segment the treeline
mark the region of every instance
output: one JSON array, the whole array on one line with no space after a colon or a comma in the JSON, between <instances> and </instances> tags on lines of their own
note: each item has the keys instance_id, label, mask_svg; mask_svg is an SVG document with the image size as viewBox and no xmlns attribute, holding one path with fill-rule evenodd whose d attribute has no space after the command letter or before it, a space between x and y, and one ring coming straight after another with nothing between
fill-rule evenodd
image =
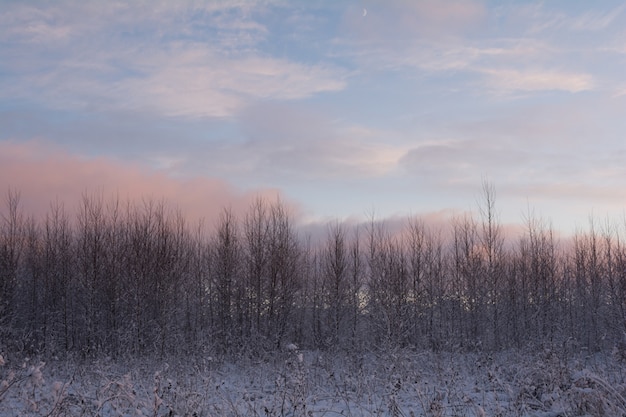
<instances>
[{"instance_id":1,"label":"treeline","mask_svg":"<svg viewBox=\"0 0 626 417\"><path fill-rule=\"evenodd\" d=\"M486 185L478 216L465 216L452 220L448 231L434 230L417 218L408 219L401 233L392 233L376 220L354 228L338 222L328 225L326 236L320 243L300 234L283 204L257 199L241 219L225 208L214 228L188 225L180 213L168 209L163 202L147 201L140 204L104 199L100 196L83 196L78 213L70 218L61 203L53 204L44 219L27 218L20 208L18 193L8 192L0 226L0 349L50 355L136 355L145 354L256 353L274 350L289 342L318 349L366 349L382 347L410 347L440 350L493 350L547 343L594 350L609 348L621 342L626 327L626 250L617 227L592 227L561 244L552 231L537 219L527 218L525 232L517 237L505 236L495 209L493 187Z\"/></svg>"}]
</instances>

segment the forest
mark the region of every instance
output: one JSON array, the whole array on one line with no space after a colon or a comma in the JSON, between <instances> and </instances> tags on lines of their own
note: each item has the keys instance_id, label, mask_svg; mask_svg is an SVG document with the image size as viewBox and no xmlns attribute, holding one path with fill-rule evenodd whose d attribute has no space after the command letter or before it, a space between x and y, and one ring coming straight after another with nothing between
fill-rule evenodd
<instances>
[{"instance_id":1,"label":"forest","mask_svg":"<svg viewBox=\"0 0 626 417\"><path fill-rule=\"evenodd\" d=\"M145 355L253 355L280 350L289 344L320 351L358 351L401 348L439 352L491 352L545 345L595 352L623 345L626 322L626 249L623 226L590 220L588 229L562 239L541 219L530 215L523 220L523 231L516 235L506 232L499 220L493 185L485 184L475 215L461 214L440 230L415 217L408 218L401 230L392 230L376 218L355 226L338 221L328 223L323 239L313 239L302 231L282 202L257 199L240 219L226 207L215 225L188 224L182 214L161 201L145 199L138 203L85 193L75 214L69 215L62 202L52 203L45 218L35 218L22 212L19 191L8 191L0 215L0 350L48 357L82 356L137 357Z\"/></svg>"}]
</instances>

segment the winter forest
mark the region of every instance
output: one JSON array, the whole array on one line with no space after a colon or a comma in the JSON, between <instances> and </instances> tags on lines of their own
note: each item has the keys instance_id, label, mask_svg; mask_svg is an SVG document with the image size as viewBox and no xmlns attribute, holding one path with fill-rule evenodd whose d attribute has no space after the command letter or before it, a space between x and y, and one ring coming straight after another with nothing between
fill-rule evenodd
<instances>
[{"instance_id":1,"label":"winter forest","mask_svg":"<svg viewBox=\"0 0 626 417\"><path fill-rule=\"evenodd\" d=\"M128 355L218 352L254 352L275 350L290 342L309 349L364 349L398 347L455 351L496 350L549 343L574 344L594 351L612 347L621 340L626 324L626 249L619 228L592 223L590 231L575 235L570 242L559 242L552 231L537 219L527 219L526 230L518 237L505 236L498 219L493 189L487 187L477 219L467 216L453 220L450 237L430 228L417 218L407 220L404 230L391 232L374 220L364 226L348 227L336 222L328 226L326 237L315 243L300 234L282 203L257 200L240 220L225 208L216 226L205 231L186 223L180 214L153 200L137 205L85 195L76 218L68 218L61 204L53 206L45 219L26 218L20 210L18 193L9 193L3 213L0 240L0 322L4 349L47 355Z\"/></svg>"},{"instance_id":2,"label":"winter forest","mask_svg":"<svg viewBox=\"0 0 626 417\"><path fill-rule=\"evenodd\" d=\"M189 225L181 214L163 202L150 200L134 203L85 194L75 215L70 216L61 202L53 204L45 218L28 217L21 209L19 191L7 192L0 230L0 351L5 358L36 357L46 360L131 360L184 358L257 361L278 354L282 365L302 376L303 352L363 357L401 352L428 352L432 355L498 355L512 351L557 352L566 355L624 352L626 316L626 247L621 226L591 220L588 230L562 239L540 219L528 215L518 236L511 234L500 224L493 185L485 184L474 216L467 214L453 219L447 228L436 229L418 218L408 218L400 230L391 230L375 219L355 226L331 221L321 239L302 234L285 206L279 201L256 200L241 219L225 208L215 226ZM274 411L274 415L294 415L302 404L291 398L291 413ZM6 377L0 392L0 406L13 378ZM450 408L447 413L431 415L479 415L479 411L454 414ZM23 366L29 376L40 368ZM375 415L362 409L351 415ZM161 413L159 402L153 415L176 415ZM422 411L436 398L435 390Z\"/></svg>"}]
</instances>

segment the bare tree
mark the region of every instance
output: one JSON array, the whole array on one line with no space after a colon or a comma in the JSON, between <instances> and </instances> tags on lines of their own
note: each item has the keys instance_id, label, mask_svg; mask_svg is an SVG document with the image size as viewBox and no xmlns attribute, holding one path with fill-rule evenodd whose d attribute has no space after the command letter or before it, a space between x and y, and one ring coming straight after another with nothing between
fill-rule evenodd
<instances>
[{"instance_id":1,"label":"bare tree","mask_svg":"<svg viewBox=\"0 0 626 417\"><path fill-rule=\"evenodd\" d=\"M268 332L267 337L274 340L274 345L279 346L286 334L294 330L290 325L291 314L293 310L293 303L301 286L298 271L301 260L301 251L297 234L293 228L292 222L282 202L278 201L270 207L269 248L270 248L268 270L269 275L268 308Z\"/></svg>"},{"instance_id":2,"label":"bare tree","mask_svg":"<svg viewBox=\"0 0 626 417\"><path fill-rule=\"evenodd\" d=\"M229 209L223 211L215 229L207 232L200 226L191 231L179 211L170 210L165 203L151 200L123 205L116 198L105 202L101 194L84 195L74 223L57 201L43 221L22 216L18 193L10 190L0 224L0 334L3 347L26 349L35 354L58 355L71 352L87 355L165 355L219 350L223 354L248 348L248 353L277 350L286 340L317 348L361 349L410 346L431 349L498 349L550 343L604 350L620 342L626 327L626 250L618 228L608 224L601 230L592 218L588 229L560 246L553 229L530 213L525 220L526 228L514 245L507 242L495 208L495 190L485 182L477 216L464 215L453 220L449 239L414 217L399 234L372 218L364 233L337 222L328 227L326 239L319 244L300 239L294 221L283 204L256 200L240 223Z\"/></svg>"},{"instance_id":3,"label":"bare tree","mask_svg":"<svg viewBox=\"0 0 626 417\"><path fill-rule=\"evenodd\" d=\"M20 302L14 309L16 316L14 320L16 326L21 332L19 339L23 349L31 355L45 348L43 337L45 324L44 322L45 314L42 308L44 295L43 291L44 277L42 249L40 231L34 219L30 216L24 223L25 239L22 260L18 275L17 289L19 294Z\"/></svg>"},{"instance_id":4,"label":"bare tree","mask_svg":"<svg viewBox=\"0 0 626 417\"><path fill-rule=\"evenodd\" d=\"M189 269L185 281L183 295L184 309L183 326L185 333L184 340L189 351L195 353L202 352L210 345L207 336L209 332L209 306L212 302L210 297L212 293L210 290L213 284L210 279L211 261L207 255L210 251L205 238L203 222L201 221L189 236L188 248L189 254ZM240 310L246 307L241 299L238 301ZM238 323L240 333L244 328L244 322ZM245 297L245 293L240 297Z\"/></svg>"},{"instance_id":5,"label":"bare tree","mask_svg":"<svg viewBox=\"0 0 626 417\"><path fill-rule=\"evenodd\" d=\"M481 281L481 274L483 258L480 251L477 225L473 218L466 216L462 218L458 218L453 221L453 239L452 244L453 262L453 295L458 306L455 315L458 325L459 343L461 347L470 348L478 347L482 343L483 337L484 310L485 302L484 287Z\"/></svg>"},{"instance_id":6,"label":"bare tree","mask_svg":"<svg viewBox=\"0 0 626 417\"><path fill-rule=\"evenodd\" d=\"M73 253L73 237L69 219L62 204L58 201L51 205L50 212L46 217L43 234L44 266L43 265L45 296L44 314L45 344L49 353L57 355L70 351L72 347L70 335L72 331L71 321L72 317L72 288L74 280Z\"/></svg>"},{"instance_id":7,"label":"bare tree","mask_svg":"<svg viewBox=\"0 0 626 417\"><path fill-rule=\"evenodd\" d=\"M361 244L359 228L357 227L354 232L353 238L349 248L350 276L350 299L349 303L351 308L351 319L352 323L351 327L352 331L351 334L352 348L354 349L360 342L358 338L360 331L363 313L364 301L364 296L365 290L363 284L363 278L365 267L361 250Z\"/></svg>"},{"instance_id":8,"label":"bare tree","mask_svg":"<svg viewBox=\"0 0 626 417\"><path fill-rule=\"evenodd\" d=\"M572 269L574 274L575 289L572 306L572 329L578 339L587 346L594 350L599 348L599 342L602 330L599 318L601 306L604 296L603 266L601 262L599 242L599 237L593 219L590 219L590 231L586 234L579 233L575 236L572 259L573 263Z\"/></svg>"},{"instance_id":9,"label":"bare tree","mask_svg":"<svg viewBox=\"0 0 626 417\"><path fill-rule=\"evenodd\" d=\"M415 344L420 344L420 339L426 332L425 326L423 325L424 313L428 306L424 292L426 269L427 271L427 246L428 246L426 229L424 223L417 219L413 218L409 220L406 241L407 239L408 260L410 268L410 292L409 296L412 305L411 320L414 325L411 337L411 342Z\"/></svg>"},{"instance_id":10,"label":"bare tree","mask_svg":"<svg viewBox=\"0 0 626 417\"><path fill-rule=\"evenodd\" d=\"M324 287L327 289L326 302L329 308L328 315L328 325L330 332L331 345L338 346L340 341L340 337L346 334L345 328L346 308L349 288L348 265L348 256L346 242L346 234L345 230L338 222L329 227L324 259L324 278L327 283ZM345 341L341 340L343 346Z\"/></svg>"},{"instance_id":11,"label":"bare tree","mask_svg":"<svg viewBox=\"0 0 626 417\"><path fill-rule=\"evenodd\" d=\"M482 263L484 279L486 281L483 286L487 289L484 301L490 312L490 322L492 323L491 334L491 345L496 349L500 347L501 307L502 309L501 294L501 284L504 266L504 239L495 208L496 193L493 184L483 180L483 193L482 200L479 204L479 208L481 219L481 231L480 240L482 248L482 254L484 258Z\"/></svg>"},{"instance_id":12,"label":"bare tree","mask_svg":"<svg viewBox=\"0 0 626 417\"><path fill-rule=\"evenodd\" d=\"M387 233L381 225L372 221L368 230L369 250L368 264L369 268L368 287L368 307L374 338L381 344L406 344L411 328L410 319L409 288L409 266L403 242L400 238L394 237Z\"/></svg>"},{"instance_id":13,"label":"bare tree","mask_svg":"<svg viewBox=\"0 0 626 417\"><path fill-rule=\"evenodd\" d=\"M236 329L233 329L233 315L238 316L241 323L243 317L242 304L244 296L243 287L239 284L243 281L240 276L241 254L236 221L231 210L224 209L218 221L216 240L213 249L213 262L212 275L216 292L216 298L217 320L216 335L223 348L229 348L236 335ZM235 313L235 306L238 311Z\"/></svg>"},{"instance_id":14,"label":"bare tree","mask_svg":"<svg viewBox=\"0 0 626 417\"><path fill-rule=\"evenodd\" d=\"M79 301L80 311L78 315L80 322L77 323L77 343L85 354L92 353L99 349L106 339L103 332L103 327L100 322L101 314L100 308L101 304L99 287L105 279L105 243L106 223L104 205L101 195L95 196L89 196L85 194L82 200L78 217L77 240L78 281L81 289L75 295Z\"/></svg>"},{"instance_id":15,"label":"bare tree","mask_svg":"<svg viewBox=\"0 0 626 417\"><path fill-rule=\"evenodd\" d=\"M24 224L23 215L20 206L20 192L9 189L5 197L6 211L1 214L2 223L0 233L0 330L3 340L10 340L10 333L11 323L14 318L13 312L15 305L14 301L15 291L18 281L18 269L23 248L24 242Z\"/></svg>"},{"instance_id":16,"label":"bare tree","mask_svg":"<svg viewBox=\"0 0 626 417\"><path fill-rule=\"evenodd\" d=\"M259 198L253 204L246 215L244 222L244 230L246 242L245 262L248 286L249 286L248 307L250 310L249 316L251 320L249 326L248 335L252 337L262 332L262 321L264 306L264 289L268 263L267 242L268 230L269 224L266 204L263 200Z\"/></svg>"},{"instance_id":17,"label":"bare tree","mask_svg":"<svg viewBox=\"0 0 626 417\"><path fill-rule=\"evenodd\" d=\"M250 313L249 335L253 337L259 336L269 347L279 344L287 332L290 315L293 309L293 303L301 284L298 278L298 271L301 253L297 236L285 207L278 201L270 206L263 199L257 199L252 205L244 220L245 251L244 260L246 279L248 287L248 306Z\"/></svg>"}]
</instances>

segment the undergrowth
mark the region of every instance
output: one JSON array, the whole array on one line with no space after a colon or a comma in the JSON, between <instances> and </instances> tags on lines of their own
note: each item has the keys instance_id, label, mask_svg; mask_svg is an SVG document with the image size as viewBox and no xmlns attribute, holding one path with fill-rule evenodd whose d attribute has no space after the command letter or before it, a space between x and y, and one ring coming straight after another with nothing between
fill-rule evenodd
<instances>
[{"instance_id":1,"label":"undergrowth","mask_svg":"<svg viewBox=\"0 0 626 417\"><path fill-rule=\"evenodd\" d=\"M0 356L0 416L44 416L49 417L80 416L150 416L154 417L195 416L256 416L260 417L383 416L473 417L492 416L626 416L626 374L621 358L608 354L584 355L563 355L548 349L537 352L510 351L491 354L466 353L462 354L402 351L360 353L356 354L303 351L289 344L283 352L260 359L241 359L235 362L211 358L189 359L115 361L108 359L85 361L43 361L33 358L9 361Z\"/></svg>"}]
</instances>

